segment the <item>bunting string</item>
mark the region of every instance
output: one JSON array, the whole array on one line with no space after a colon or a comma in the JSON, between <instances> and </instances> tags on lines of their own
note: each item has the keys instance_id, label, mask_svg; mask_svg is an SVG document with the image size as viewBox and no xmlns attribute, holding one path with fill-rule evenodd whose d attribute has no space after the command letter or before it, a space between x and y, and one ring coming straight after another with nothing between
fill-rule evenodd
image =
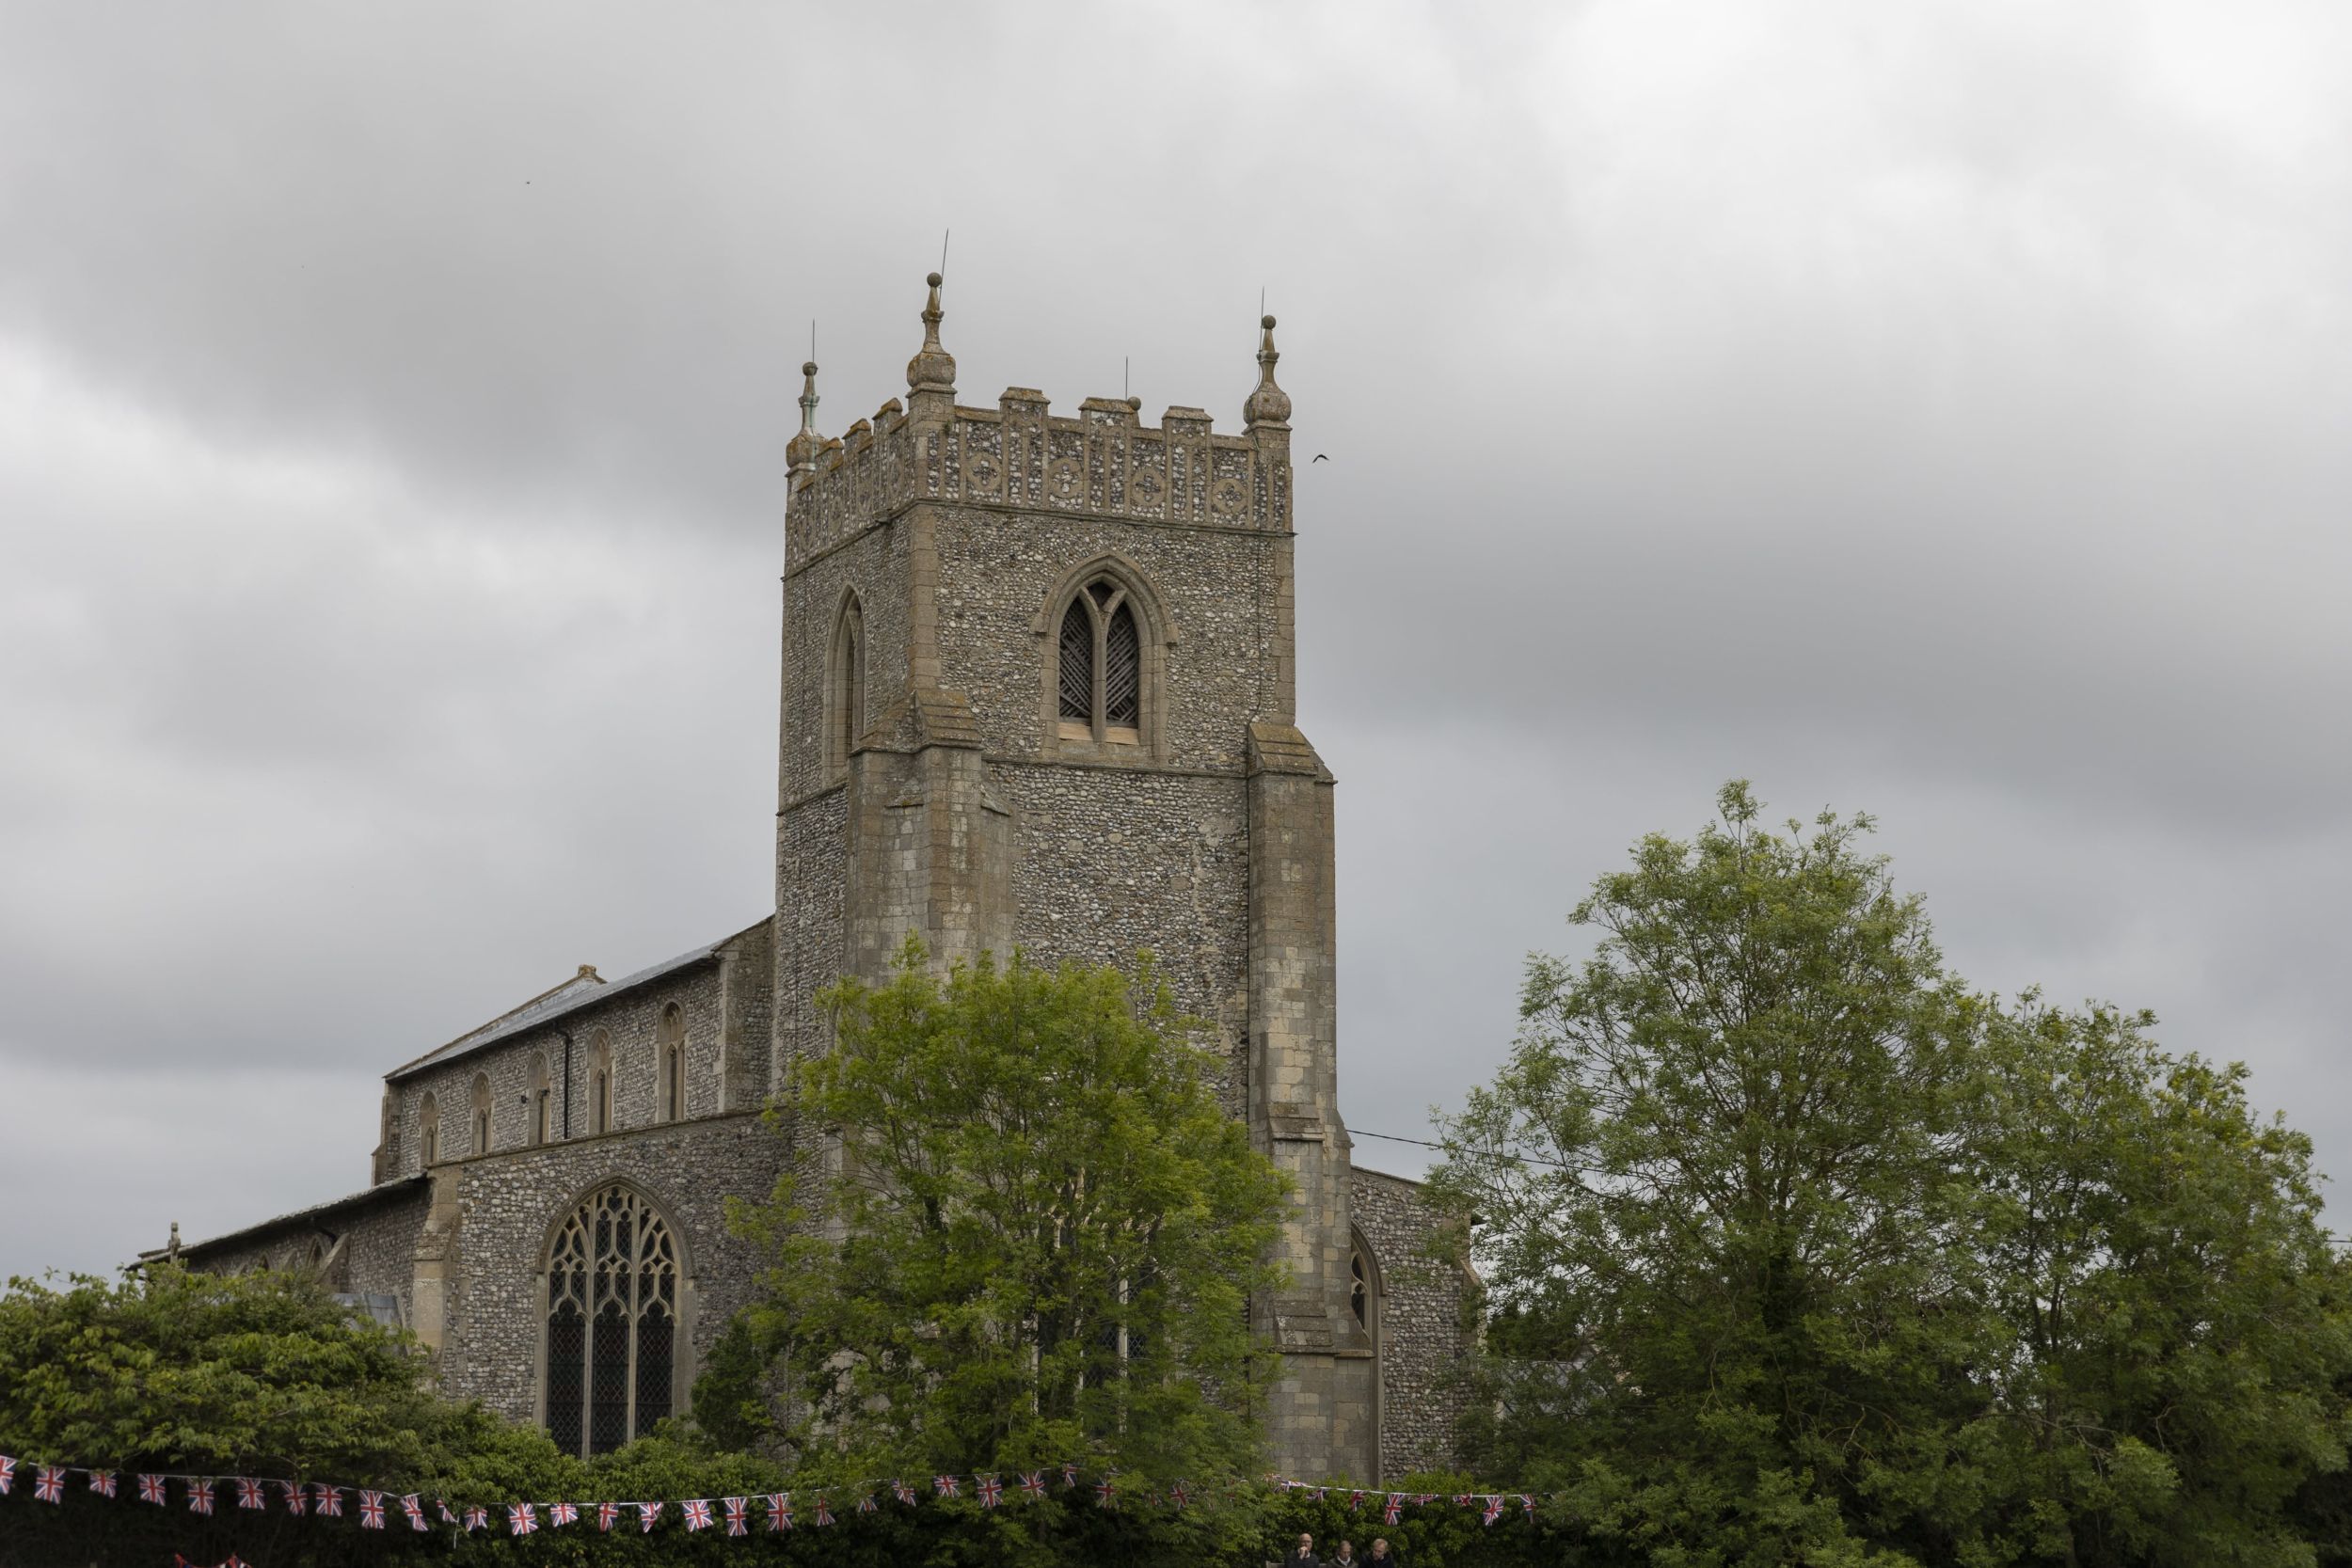
<instances>
[{"instance_id":1,"label":"bunting string","mask_svg":"<svg viewBox=\"0 0 2352 1568\"><path fill-rule=\"evenodd\" d=\"M398 1523L418 1533L434 1528L423 1494L292 1479L133 1471L133 1490L124 1493L119 1469L35 1462L0 1453L0 1498L12 1496L21 1469L29 1469L31 1502L62 1506L71 1477L84 1477L87 1493L131 1506L170 1507L175 1489L187 1511L202 1516L273 1509L296 1517L344 1519L344 1497L355 1499L358 1528L387 1531ZM689 1533L720 1528L728 1536L749 1536L756 1517L765 1532L792 1531L799 1522L791 1491L738 1497L599 1502L524 1501L453 1504L437 1495L430 1499L434 1516L455 1534L493 1530L501 1524L513 1538L575 1526L609 1533L624 1527L625 1513L640 1533L650 1533L673 1518ZM1077 1462L1064 1462L1057 1470L1019 1471L1010 1488L998 1473L938 1474L930 1478L931 1496L947 1500L971 1496L985 1512L1012 1500L1045 1500L1057 1481L1063 1494L1091 1492L1101 1509L1125 1502L1184 1510L1199 1495L1181 1479L1162 1492L1122 1484L1113 1473L1091 1477ZM1533 1521L1539 1497L1516 1491L1453 1495L1350 1488L1345 1504L1352 1513L1376 1507L1384 1526L1397 1527L1406 1509L1443 1505L1477 1511L1489 1528L1514 1509ZM920 1506L921 1494L902 1477L807 1488L810 1528L834 1526L836 1497L858 1513L873 1513L885 1492L901 1509ZM1324 1502L1334 1489L1273 1474L1264 1479L1277 1491L1304 1492ZM219 1568L245 1568L233 1557ZM199 1568L182 1558L176 1568Z\"/></svg>"}]
</instances>

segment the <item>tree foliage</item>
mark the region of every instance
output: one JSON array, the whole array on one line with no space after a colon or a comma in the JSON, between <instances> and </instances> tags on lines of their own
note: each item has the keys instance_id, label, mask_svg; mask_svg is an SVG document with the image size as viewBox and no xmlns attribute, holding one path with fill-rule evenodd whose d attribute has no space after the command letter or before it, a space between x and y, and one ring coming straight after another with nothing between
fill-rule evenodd
<instances>
[{"instance_id":1,"label":"tree foliage","mask_svg":"<svg viewBox=\"0 0 2352 1568\"><path fill-rule=\"evenodd\" d=\"M1829 816L1772 833L1742 784L1723 793L1720 818L1688 843L1654 836L1573 911L1599 939L1585 961L1531 960L1520 1038L1504 1070L1449 1125L1438 1197L1474 1216L1492 1317L1472 1444L1488 1482L1565 1488L1597 1533L1654 1562L2295 1563L2312 1560L2285 1510L2298 1484L2344 1462L2347 1320L2302 1136L2249 1107L2243 1069L2163 1053L2145 1016L1979 996L1945 972L1919 901L1896 892L1884 860L1862 852L1869 819Z\"/></svg>"},{"instance_id":2,"label":"tree foliage","mask_svg":"<svg viewBox=\"0 0 2352 1568\"><path fill-rule=\"evenodd\" d=\"M736 1371L697 1388L697 1410L739 1433L756 1412L807 1472L864 1476L1052 1470L1067 1460L1116 1475L1131 1497L1185 1487L1212 1506L1260 1467L1257 1398L1273 1372L1272 1356L1248 1327L1248 1296L1277 1283L1268 1264L1284 1195L1280 1177L1217 1100L1215 1067L1146 960L1137 973L982 960L936 975L912 942L884 985L846 982L827 994L837 1047L803 1065L774 1114L796 1135L804 1165L739 1221L772 1250L774 1263L726 1361Z\"/></svg>"}]
</instances>

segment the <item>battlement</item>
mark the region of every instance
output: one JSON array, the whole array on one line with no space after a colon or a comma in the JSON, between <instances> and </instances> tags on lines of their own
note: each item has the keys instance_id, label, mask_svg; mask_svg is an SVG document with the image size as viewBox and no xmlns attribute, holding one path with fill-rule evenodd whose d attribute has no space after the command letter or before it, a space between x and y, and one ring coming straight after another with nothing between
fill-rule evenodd
<instances>
[{"instance_id":1,"label":"battlement","mask_svg":"<svg viewBox=\"0 0 2352 1568\"><path fill-rule=\"evenodd\" d=\"M1272 317L1263 323L1260 384L1246 404L1243 435L1217 435L1205 409L1170 405L1156 428L1141 422L1139 399L1086 398L1074 417L1051 415L1046 395L1031 388L1007 388L994 410L954 404L954 359L939 345L939 277L932 275L925 346L908 366L911 409L895 398L831 441L816 435L815 364L803 366L803 430L790 446L791 478L787 517L787 562L795 566L917 501L1087 515L1131 521L1284 533L1292 527L1288 400L1273 383Z\"/></svg>"}]
</instances>

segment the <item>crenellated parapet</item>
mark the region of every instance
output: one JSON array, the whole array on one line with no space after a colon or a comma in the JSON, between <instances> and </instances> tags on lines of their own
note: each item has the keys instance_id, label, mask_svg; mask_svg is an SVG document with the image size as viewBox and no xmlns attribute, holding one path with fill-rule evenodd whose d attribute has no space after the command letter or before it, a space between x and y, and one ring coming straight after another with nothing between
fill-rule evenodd
<instances>
[{"instance_id":1,"label":"crenellated parapet","mask_svg":"<svg viewBox=\"0 0 2352 1568\"><path fill-rule=\"evenodd\" d=\"M792 481L787 507L787 570L917 501L1087 515L1135 521L1281 534L1293 528L1288 399L1273 382L1272 317L1264 321L1260 384L1248 400L1244 434L1216 434L1205 409L1171 405L1156 428L1141 421L1139 399L1087 398L1074 417L1053 415L1043 392L1009 387L993 410L953 404L953 362L938 345L938 280L934 274L923 349L909 366L911 409L893 398L871 420L858 420L840 438L826 442L813 432L814 366L809 367L803 432L790 447Z\"/></svg>"}]
</instances>

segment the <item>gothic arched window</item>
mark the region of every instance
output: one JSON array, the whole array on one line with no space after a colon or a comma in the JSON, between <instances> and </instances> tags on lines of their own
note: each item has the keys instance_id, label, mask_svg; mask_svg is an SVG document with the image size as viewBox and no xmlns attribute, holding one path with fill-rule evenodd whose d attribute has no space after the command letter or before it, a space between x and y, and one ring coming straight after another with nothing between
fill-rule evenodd
<instances>
[{"instance_id":1,"label":"gothic arched window","mask_svg":"<svg viewBox=\"0 0 2352 1568\"><path fill-rule=\"evenodd\" d=\"M678 1384L680 1272L677 1245L666 1223L633 1189L616 1184L596 1192L558 1227L548 1259L545 1423L557 1447L583 1457L617 1449L673 1413Z\"/></svg>"},{"instance_id":2,"label":"gothic arched window","mask_svg":"<svg viewBox=\"0 0 2352 1568\"><path fill-rule=\"evenodd\" d=\"M551 1137L551 1087L548 1063L545 1052L534 1052L531 1059L528 1114L528 1142L534 1146L546 1145Z\"/></svg>"},{"instance_id":3,"label":"gothic arched window","mask_svg":"<svg viewBox=\"0 0 2352 1568\"><path fill-rule=\"evenodd\" d=\"M682 1010L674 1003L664 1008L660 1026L657 1046L658 1088L661 1118L670 1121L682 1119L685 1110L685 1046Z\"/></svg>"},{"instance_id":4,"label":"gothic arched window","mask_svg":"<svg viewBox=\"0 0 2352 1568\"><path fill-rule=\"evenodd\" d=\"M1381 1289L1377 1262L1359 1230L1351 1230L1349 1305L1355 1320L1378 1341Z\"/></svg>"},{"instance_id":5,"label":"gothic arched window","mask_svg":"<svg viewBox=\"0 0 2352 1568\"><path fill-rule=\"evenodd\" d=\"M865 731L866 654L861 604L852 593L841 604L829 651L824 721L827 773L837 776L846 770L851 752Z\"/></svg>"},{"instance_id":6,"label":"gothic arched window","mask_svg":"<svg viewBox=\"0 0 2352 1568\"><path fill-rule=\"evenodd\" d=\"M491 1084L486 1073L477 1072L471 1090L471 1154L485 1155L491 1148L493 1118Z\"/></svg>"},{"instance_id":7,"label":"gothic arched window","mask_svg":"<svg viewBox=\"0 0 2352 1568\"><path fill-rule=\"evenodd\" d=\"M421 1165L429 1166L439 1162L440 1121L437 1097L429 1091L421 1099L420 1113L420 1152Z\"/></svg>"},{"instance_id":8,"label":"gothic arched window","mask_svg":"<svg viewBox=\"0 0 2352 1568\"><path fill-rule=\"evenodd\" d=\"M614 1130L612 1050L609 1034L600 1028L592 1038L590 1094L590 1116L592 1132L601 1134Z\"/></svg>"},{"instance_id":9,"label":"gothic arched window","mask_svg":"<svg viewBox=\"0 0 2352 1568\"><path fill-rule=\"evenodd\" d=\"M1139 740L1142 721L1143 641L1125 587L1109 577L1094 578L1072 598L1062 617L1057 642L1058 715L1063 737L1135 743Z\"/></svg>"}]
</instances>

